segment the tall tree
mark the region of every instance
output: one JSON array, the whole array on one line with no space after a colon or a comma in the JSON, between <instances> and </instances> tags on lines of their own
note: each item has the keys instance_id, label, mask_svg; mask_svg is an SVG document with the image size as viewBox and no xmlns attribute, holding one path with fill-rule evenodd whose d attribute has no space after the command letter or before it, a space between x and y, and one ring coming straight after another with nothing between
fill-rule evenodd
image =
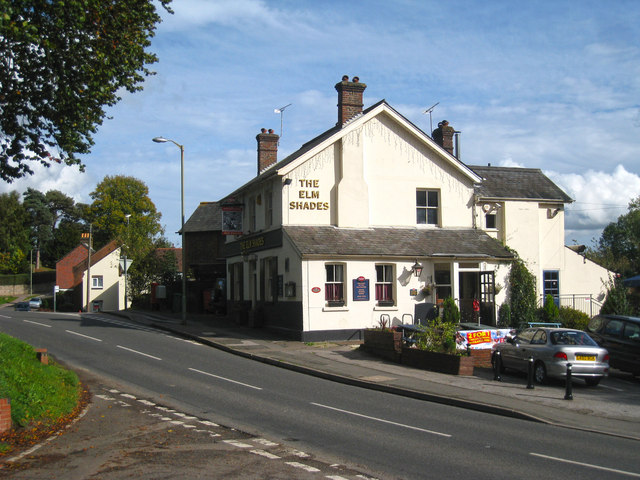
<instances>
[{"instance_id":1,"label":"tall tree","mask_svg":"<svg viewBox=\"0 0 640 480\"><path fill-rule=\"evenodd\" d=\"M524 262L520 258L516 258L511 265L509 276L509 291L508 291L510 306L512 326L516 327L523 323L535 322L537 305L536 294L536 284L535 277L529 270Z\"/></svg>"},{"instance_id":2,"label":"tall tree","mask_svg":"<svg viewBox=\"0 0 640 480\"><path fill-rule=\"evenodd\" d=\"M160 222L161 216L150 198L148 188L144 182L133 177L120 175L105 177L90 195L93 201L89 208L88 218L93 225L94 237L94 246L99 247L115 239L126 245L125 250L129 258L137 259L143 257L154 248L155 242L165 232Z\"/></svg>"},{"instance_id":3,"label":"tall tree","mask_svg":"<svg viewBox=\"0 0 640 480\"><path fill-rule=\"evenodd\" d=\"M52 268L58 260L77 245L84 222L82 218L83 210L82 204L76 205L72 198L57 190L50 190L45 193L29 188L24 194L24 207L30 217L32 243L38 248L42 263Z\"/></svg>"},{"instance_id":4,"label":"tall tree","mask_svg":"<svg viewBox=\"0 0 640 480\"><path fill-rule=\"evenodd\" d=\"M0 0L0 178L8 182L33 173L28 161L37 161L48 166L54 161L83 166L76 154L87 154L93 144L93 135L105 117L105 107L114 105L120 100L119 91L134 92L141 89L144 77L152 73L147 67L157 61L157 56L146 51L161 19L152 0ZM168 12L171 0L157 0Z\"/></svg>"},{"instance_id":5,"label":"tall tree","mask_svg":"<svg viewBox=\"0 0 640 480\"><path fill-rule=\"evenodd\" d=\"M23 205L20 201L20 196L17 192L0 193L0 273L20 273L28 270L28 255L31 248L30 241L29 217Z\"/></svg>"},{"instance_id":6,"label":"tall tree","mask_svg":"<svg viewBox=\"0 0 640 480\"><path fill-rule=\"evenodd\" d=\"M620 274L624 277L640 274L640 196L630 202L627 213L618 217L617 221L611 223L605 227L595 249L590 249L587 253L588 257L607 268Z\"/></svg>"}]
</instances>

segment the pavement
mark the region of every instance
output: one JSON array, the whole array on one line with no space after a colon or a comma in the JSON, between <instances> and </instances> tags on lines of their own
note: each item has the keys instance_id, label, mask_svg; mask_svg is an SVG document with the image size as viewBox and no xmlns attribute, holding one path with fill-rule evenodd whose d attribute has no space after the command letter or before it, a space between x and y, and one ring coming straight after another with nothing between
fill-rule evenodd
<instances>
[{"instance_id":1,"label":"pavement","mask_svg":"<svg viewBox=\"0 0 640 480\"><path fill-rule=\"evenodd\" d=\"M225 316L197 314L188 314L184 325L179 313L127 310L108 313L129 319L133 322L161 329L228 352L266 363L342 383L473 410L581 430L640 440L640 381L632 376L615 370L596 387L587 387L580 379L573 382L573 400L565 400L565 381L553 381L548 385L538 385L528 390L526 375L505 373L500 381L495 381L492 369L475 368L473 376L448 375L411 368L376 357L360 349L360 341L345 341L305 343L280 337L266 329L237 324Z\"/></svg>"}]
</instances>

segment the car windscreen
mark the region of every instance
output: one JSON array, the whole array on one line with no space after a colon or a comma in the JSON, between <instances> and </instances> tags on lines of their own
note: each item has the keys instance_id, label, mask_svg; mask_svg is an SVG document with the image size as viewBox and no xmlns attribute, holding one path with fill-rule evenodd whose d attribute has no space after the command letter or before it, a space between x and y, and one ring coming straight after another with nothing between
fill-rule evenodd
<instances>
[{"instance_id":1,"label":"car windscreen","mask_svg":"<svg viewBox=\"0 0 640 480\"><path fill-rule=\"evenodd\" d=\"M551 333L551 340L552 344L557 345L572 345L593 346L597 346L597 344L590 336L583 332L577 331L557 331Z\"/></svg>"}]
</instances>

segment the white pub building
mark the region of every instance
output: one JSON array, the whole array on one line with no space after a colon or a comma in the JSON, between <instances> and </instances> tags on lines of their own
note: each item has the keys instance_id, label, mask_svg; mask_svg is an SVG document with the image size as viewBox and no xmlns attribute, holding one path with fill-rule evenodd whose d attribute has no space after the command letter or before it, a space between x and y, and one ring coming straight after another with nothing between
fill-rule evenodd
<instances>
[{"instance_id":1,"label":"white pub building","mask_svg":"<svg viewBox=\"0 0 640 480\"><path fill-rule=\"evenodd\" d=\"M424 321L447 296L456 299L464 322L479 321L485 325L496 325L498 307L506 300L511 250L516 251L536 276L538 295L551 294L558 298L578 294L593 306L601 299L608 272L564 245L564 204L573 201L538 169L467 166L454 156L455 130L443 120L430 137L383 100L363 110L364 83L345 76L335 87L338 92L338 123L283 160L277 161L278 136L271 130L258 134L258 175L221 201L226 242L228 310L238 319L280 331L300 340L359 339L363 328L379 325L381 319L394 324ZM479 318L473 309L474 299L480 304Z\"/></svg>"}]
</instances>

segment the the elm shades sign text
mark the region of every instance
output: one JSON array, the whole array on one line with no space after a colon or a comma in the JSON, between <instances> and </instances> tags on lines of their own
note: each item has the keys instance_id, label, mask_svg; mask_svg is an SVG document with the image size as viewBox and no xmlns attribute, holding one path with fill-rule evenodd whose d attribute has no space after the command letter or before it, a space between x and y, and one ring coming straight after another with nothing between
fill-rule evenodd
<instances>
[{"instance_id":1,"label":"the elm shades sign text","mask_svg":"<svg viewBox=\"0 0 640 480\"><path fill-rule=\"evenodd\" d=\"M293 210L329 210L329 202L324 202L320 201L319 179L300 179L298 182L299 191L297 196L298 200L289 202L289 208Z\"/></svg>"}]
</instances>

